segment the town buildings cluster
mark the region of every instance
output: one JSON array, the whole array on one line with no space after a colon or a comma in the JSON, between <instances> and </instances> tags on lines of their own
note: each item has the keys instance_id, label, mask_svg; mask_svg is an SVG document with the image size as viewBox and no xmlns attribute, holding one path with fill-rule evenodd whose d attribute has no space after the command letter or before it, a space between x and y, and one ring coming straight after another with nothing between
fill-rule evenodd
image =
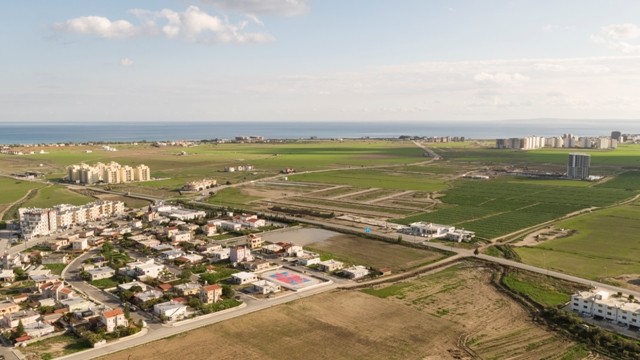
<instances>
[{"instance_id":1,"label":"town buildings cluster","mask_svg":"<svg viewBox=\"0 0 640 360\"><path fill-rule=\"evenodd\" d=\"M456 242L469 241L476 237L474 232L461 229L457 229L453 226L437 224L429 222L414 222L409 225L409 227L404 229L403 231L413 235L421 236L430 239L446 239Z\"/></svg>"},{"instance_id":2,"label":"town buildings cluster","mask_svg":"<svg viewBox=\"0 0 640 360\"><path fill-rule=\"evenodd\" d=\"M41 235L50 235L58 230L70 227L76 225L86 224L87 222L96 221L106 218L120 215L124 213L124 203L119 201L106 201L100 200L95 202L80 206L65 205L57 205L51 208L19 208L20 227L22 236L26 239Z\"/></svg>"},{"instance_id":3,"label":"town buildings cluster","mask_svg":"<svg viewBox=\"0 0 640 360\"><path fill-rule=\"evenodd\" d=\"M99 162L92 166L86 164L72 165L67 168L67 181L80 184L94 184L98 183L113 184L146 181L151 180L150 168L143 164L133 167L126 165L123 166L113 161L107 164Z\"/></svg>"},{"instance_id":4,"label":"town buildings cluster","mask_svg":"<svg viewBox=\"0 0 640 360\"><path fill-rule=\"evenodd\" d=\"M243 172L252 171L254 170L254 166L252 165L238 165L236 166L228 166L224 167L224 172Z\"/></svg>"},{"instance_id":5,"label":"town buildings cluster","mask_svg":"<svg viewBox=\"0 0 640 360\"><path fill-rule=\"evenodd\" d=\"M578 137L571 134L564 134L561 136L547 137L531 136L520 138L496 139L496 148L501 149L511 149L530 150L544 148L561 148L606 149L616 149L618 144L623 140L622 135L615 137L611 136L589 137Z\"/></svg>"}]
</instances>

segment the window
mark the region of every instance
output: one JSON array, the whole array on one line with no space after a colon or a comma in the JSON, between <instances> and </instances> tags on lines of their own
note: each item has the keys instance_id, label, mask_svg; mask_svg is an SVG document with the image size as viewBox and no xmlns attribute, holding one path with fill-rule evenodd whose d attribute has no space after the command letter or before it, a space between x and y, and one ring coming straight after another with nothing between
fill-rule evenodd
<instances>
[{"instance_id":1,"label":"window","mask_svg":"<svg viewBox=\"0 0 640 360\"><path fill-rule=\"evenodd\" d=\"M573 303L573 306L577 307L580 305L577 303Z\"/></svg>"},{"instance_id":2,"label":"window","mask_svg":"<svg viewBox=\"0 0 640 360\"><path fill-rule=\"evenodd\" d=\"M589 308L585 305L582 307L585 309Z\"/></svg>"}]
</instances>

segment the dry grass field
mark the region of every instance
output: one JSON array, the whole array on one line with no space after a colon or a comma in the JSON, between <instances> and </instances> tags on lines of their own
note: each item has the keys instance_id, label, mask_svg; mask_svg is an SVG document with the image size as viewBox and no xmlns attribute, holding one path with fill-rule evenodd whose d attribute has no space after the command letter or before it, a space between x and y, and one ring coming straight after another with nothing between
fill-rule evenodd
<instances>
[{"instance_id":1,"label":"dry grass field","mask_svg":"<svg viewBox=\"0 0 640 360\"><path fill-rule=\"evenodd\" d=\"M495 288L490 283L494 270L463 263L446 269L437 273L379 288L364 290L368 293L385 299L391 304L404 306L457 325L458 332L452 332L448 336L458 336L458 344L480 358L487 359L578 359L588 357L588 352L581 346L541 327L531 321L530 315L518 304Z\"/></svg>"},{"instance_id":2,"label":"dry grass field","mask_svg":"<svg viewBox=\"0 0 640 360\"><path fill-rule=\"evenodd\" d=\"M386 267L391 268L395 272L401 271L417 267L421 265L441 259L444 255L428 250L418 249L396 244L368 239L350 235L339 235L323 241L309 244L307 248L318 251L322 254L329 254L338 259L353 264L371 266L375 268L381 268Z\"/></svg>"},{"instance_id":3,"label":"dry grass field","mask_svg":"<svg viewBox=\"0 0 640 360\"><path fill-rule=\"evenodd\" d=\"M579 345L533 323L528 314L508 297L499 292L489 283L492 273L490 269L473 267L463 264L420 278L372 289L373 296L360 291L333 291L290 303L107 356L101 360L182 359L236 358L253 359L474 359L599 359Z\"/></svg>"}]
</instances>

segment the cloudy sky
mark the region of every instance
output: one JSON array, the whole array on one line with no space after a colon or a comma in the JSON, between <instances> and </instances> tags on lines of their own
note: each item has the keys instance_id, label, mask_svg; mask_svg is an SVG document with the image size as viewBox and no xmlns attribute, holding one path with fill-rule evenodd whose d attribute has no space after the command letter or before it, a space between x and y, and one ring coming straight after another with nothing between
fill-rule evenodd
<instances>
[{"instance_id":1,"label":"cloudy sky","mask_svg":"<svg viewBox=\"0 0 640 360\"><path fill-rule=\"evenodd\" d=\"M602 119L636 119L640 117L640 1L561 0L552 2L535 0L446 0L174 0L106 1L35 0L5 2L1 17L0 122L27 121L279 121L388 121L489 120L543 118Z\"/></svg>"}]
</instances>

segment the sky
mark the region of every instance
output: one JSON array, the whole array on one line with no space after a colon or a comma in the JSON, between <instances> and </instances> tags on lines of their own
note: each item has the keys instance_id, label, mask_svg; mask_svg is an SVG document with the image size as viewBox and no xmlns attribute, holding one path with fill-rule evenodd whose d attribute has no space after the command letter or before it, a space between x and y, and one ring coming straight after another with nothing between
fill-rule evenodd
<instances>
[{"instance_id":1,"label":"sky","mask_svg":"<svg viewBox=\"0 0 640 360\"><path fill-rule=\"evenodd\" d=\"M472 121L549 118L574 119L638 119L640 112L640 0L561 0L552 2L535 0L446 0L174 0L108 1L34 0L5 2L0 18L0 122L195 121Z\"/></svg>"}]
</instances>

